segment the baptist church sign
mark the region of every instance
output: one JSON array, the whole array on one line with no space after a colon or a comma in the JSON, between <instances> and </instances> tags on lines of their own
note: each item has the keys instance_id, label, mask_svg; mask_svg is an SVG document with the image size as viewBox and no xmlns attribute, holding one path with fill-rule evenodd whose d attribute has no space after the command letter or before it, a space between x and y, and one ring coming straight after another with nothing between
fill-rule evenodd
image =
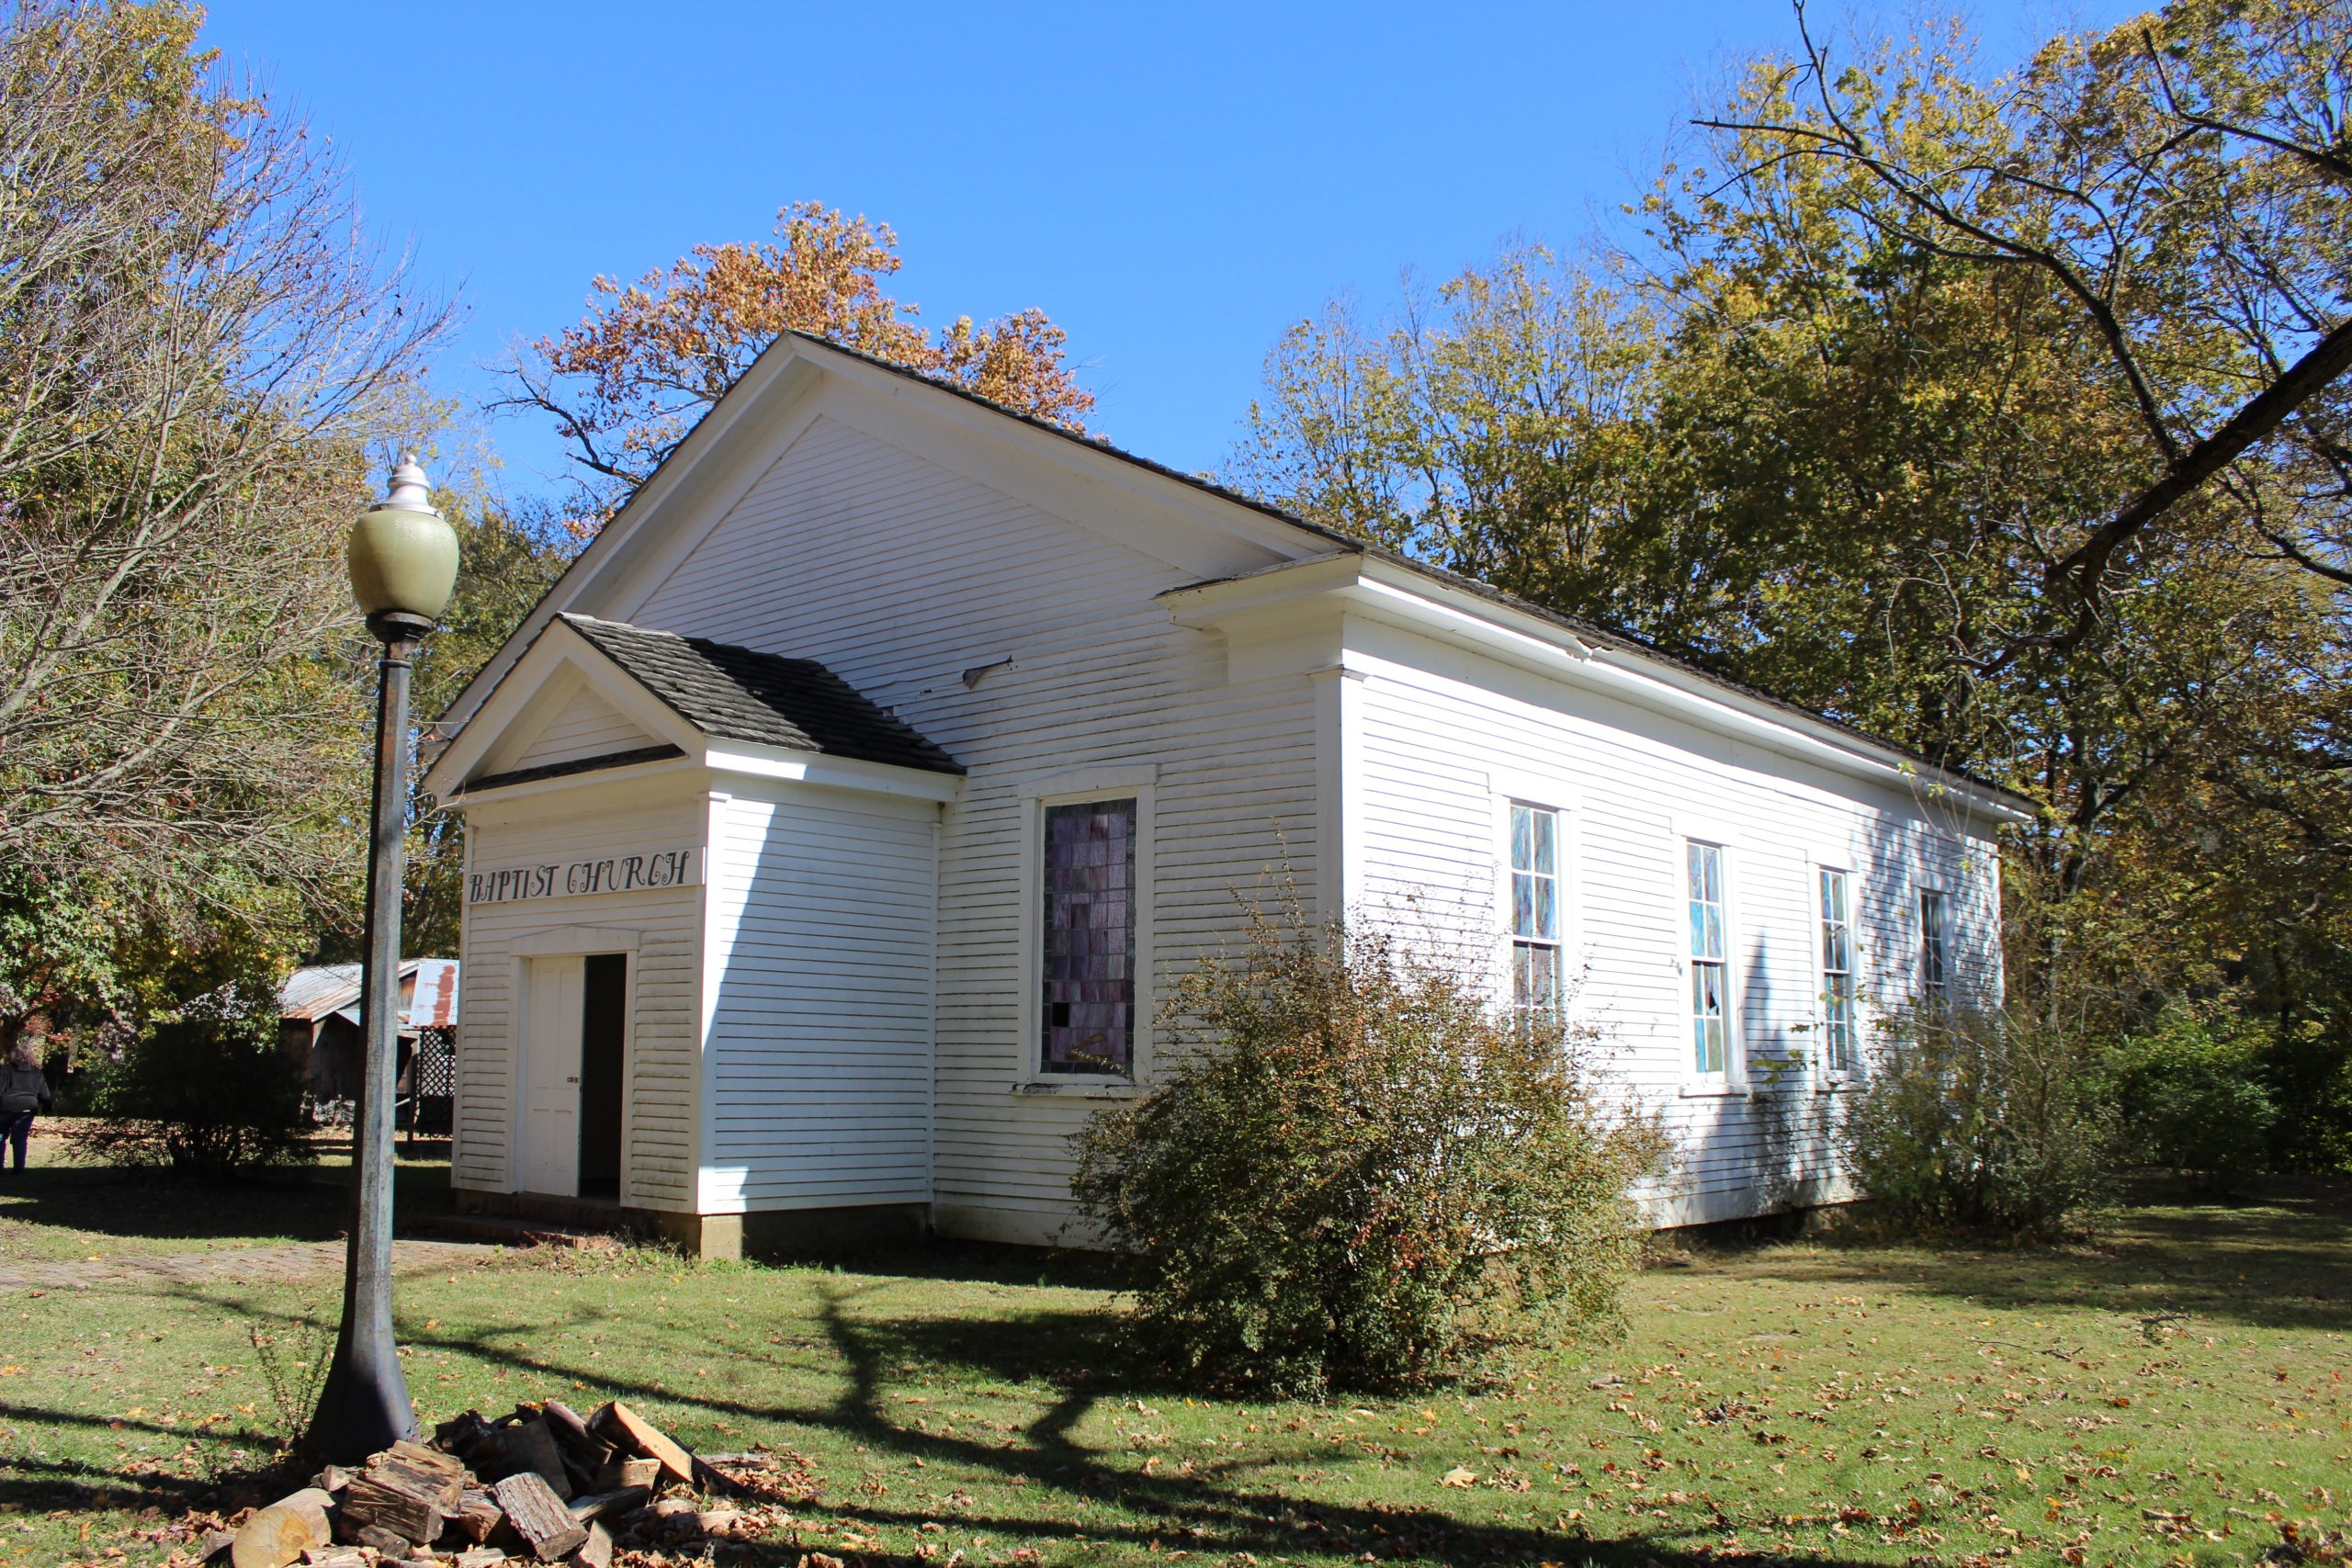
<instances>
[{"instance_id":1,"label":"baptist church sign","mask_svg":"<svg viewBox=\"0 0 2352 1568\"><path fill-rule=\"evenodd\" d=\"M701 884L704 874L704 850L695 846L469 872L466 880L466 902L469 905L508 903L549 897L628 892Z\"/></svg>"}]
</instances>

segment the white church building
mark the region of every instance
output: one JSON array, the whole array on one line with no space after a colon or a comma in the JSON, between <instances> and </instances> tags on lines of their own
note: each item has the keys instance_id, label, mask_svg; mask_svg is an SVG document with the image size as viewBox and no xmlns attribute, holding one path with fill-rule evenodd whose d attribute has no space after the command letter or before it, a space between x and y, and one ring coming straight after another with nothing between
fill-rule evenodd
<instances>
[{"instance_id":1,"label":"white church building","mask_svg":"<svg viewBox=\"0 0 2352 1568\"><path fill-rule=\"evenodd\" d=\"M1410 922L1482 954L1499 1006L1567 1004L1611 1041L1613 1070L1666 1116L1678 1153L1646 1200L1662 1225L1742 1217L1847 1196L1827 1127L1871 1062L1876 1021L1922 989L1998 990L1998 828L2025 818L2027 802L1892 745L1567 619L821 342L787 335L764 355L603 532L436 727L425 789L465 818L467 859L452 1181L469 1207L638 1223L713 1256L905 1230L1037 1244L1069 1238L1069 1136L1102 1106L1148 1090L1171 977L1238 938L1247 906L1294 884L1314 915Z\"/></svg>"}]
</instances>

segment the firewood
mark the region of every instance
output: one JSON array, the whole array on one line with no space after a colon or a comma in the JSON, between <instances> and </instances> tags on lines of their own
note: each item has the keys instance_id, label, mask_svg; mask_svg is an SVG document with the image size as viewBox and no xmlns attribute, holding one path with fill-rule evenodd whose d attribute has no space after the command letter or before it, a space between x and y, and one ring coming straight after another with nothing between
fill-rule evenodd
<instances>
[{"instance_id":1,"label":"firewood","mask_svg":"<svg viewBox=\"0 0 2352 1568\"><path fill-rule=\"evenodd\" d=\"M368 1559L356 1547L330 1547L306 1549L300 1561L310 1568L367 1568Z\"/></svg>"},{"instance_id":2,"label":"firewood","mask_svg":"<svg viewBox=\"0 0 2352 1568\"><path fill-rule=\"evenodd\" d=\"M585 1421L561 1402L550 1399L542 1405L542 1415L555 1438L579 1457L592 1465L605 1463L610 1458L611 1447L590 1431Z\"/></svg>"},{"instance_id":3,"label":"firewood","mask_svg":"<svg viewBox=\"0 0 2352 1568\"><path fill-rule=\"evenodd\" d=\"M411 1543L429 1543L440 1534L442 1517L435 1494L421 1495L400 1478L376 1470L354 1479L344 1491L336 1522L337 1536L345 1544L379 1544L365 1538L361 1531L380 1530Z\"/></svg>"},{"instance_id":4,"label":"firewood","mask_svg":"<svg viewBox=\"0 0 2352 1568\"><path fill-rule=\"evenodd\" d=\"M499 1481L492 1488L492 1494L509 1522L528 1544L534 1555L543 1562L554 1562L580 1546L588 1537L587 1528L575 1521L547 1481L536 1472L525 1471Z\"/></svg>"},{"instance_id":5,"label":"firewood","mask_svg":"<svg viewBox=\"0 0 2352 1568\"><path fill-rule=\"evenodd\" d=\"M605 1406L599 1413L609 1423L601 1429L624 1440L623 1446L660 1461L663 1473L677 1482L691 1484L695 1478L694 1462L688 1451L622 1403L616 1401Z\"/></svg>"},{"instance_id":6,"label":"firewood","mask_svg":"<svg viewBox=\"0 0 2352 1568\"><path fill-rule=\"evenodd\" d=\"M400 1532L373 1524L362 1524L351 1529L352 1544L372 1549L380 1556L396 1562L407 1560L417 1545Z\"/></svg>"},{"instance_id":7,"label":"firewood","mask_svg":"<svg viewBox=\"0 0 2352 1568\"><path fill-rule=\"evenodd\" d=\"M658 1483L662 1473L660 1461L647 1458L631 1458L599 1466L594 1476L592 1490L601 1492L632 1487L651 1488Z\"/></svg>"},{"instance_id":8,"label":"firewood","mask_svg":"<svg viewBox=\"0 0 2352 1568\"><path fill-rule=\"evenodd\" d=\"M609 1568L615 1551L615 1539L601 1520L589 1522L587 1539L572 1552L570 1562L581 1568Z\"/></svg>"},{"instance_id":9,"label":"firewood","mask_svg":"<svg viewBox=\"0 0 2352 1568\"><path fill-rule=\"evenodd\" d=\"M503 1517L503 1512L487 1491L469 1488L462 1492L458 1508L451 1515L451 1521L469 1540L478 1545L487 1541Z\"/></svg>"},{"instance_id":10,"label":"firewood","mask_svg":"<svg viewBox=\"0 0 2352 1568\"><path fill-rule=\"evenodd\" d=\"M436 1425L433 1440L435 1446L462 1460L469 1458L473 1450L493 1428L477 1411L469 1410L459 1416Z\"/></svg>"},{"instance_id":11,"label":"firewood","mask_svg":"<svg viewBox=\"0 0 2352 1568\"><path fill-rule=\"evenodd\" d=\"M324 1467L311 1478L310 1488L334 1493L340 1492L347 1483L353 1472L343 1467L330 1464Z\"/></svg>"},{"instance_id":12,"label":"firewood","mask_svg":"<svg viewBox=\"0 0 2352 1568\"><path fill-rule=\"evenodd\" d=\"M496 1547L478 1546L466 1549L448 1560L454 1568L495 1568L508 1561L507 1554Z\"/></svg>"},{"instance_id":13,"label":"firewood","mask_svg":"<svg viewBox=\"0 0 2352 1568\"><path fill-rule=\"evenodd\" d=\"M256 1511L240 1527L230 1549L232 1568L287 1568L310 1549L332 1544L331 1513L334 1499L322 1489L306 1488Z\"/></svg>"},{"instance_id":14,"label":"firewood","mask_svg":"<svg viewBox=\"0 0 2352 1568\"><path fill-rule=\"evenodd\" d=\"M493 1480L526 1471L539 1474L560 1498L568 1498L573 1491L560 1451L544 1420L537 1418L501 1429L492 1443L486 1444L476 1459L477 1468L486 1480Z\"/></svg>"},{"instance_id":15,"label":"firewood","mask_svg":"<svg viewBox=\"0 0 2352 1568\"><path fill-rule=\"evenodd\" d=\"M429 1447L401 1439L395 1442L377 1459L393 1458L411 1467L426 1472L456 1479L463 1477L465 1466L454 1456Z\"/></svg>"},{"instance_id":16,"label":"firewood","mask_svg":"<svg viewBox=\"0 0 2352 1568\"><path fill-rule=\"evenodd\" d=\"M569 1510L575 1519L584 1522L616 1514L625 1513L643 1504L650 1495L650 1487L640 1485L612 1490L576 1499L571 1503Z\"/></svg>"},{"instance_id":17,"label":"firewood","mask_svg":"<svg viewBox=\"0 0 2352 1568\"><path fill-rule=\"evenodd\" d=\"M403 1457L389 1451L376 1456L354 1484L362 1483L428 1502L444 1515L455 1511L463 1490L465 1471L452 1461L447 1471L420 1469Z\"/></svg>"}]
</instances>

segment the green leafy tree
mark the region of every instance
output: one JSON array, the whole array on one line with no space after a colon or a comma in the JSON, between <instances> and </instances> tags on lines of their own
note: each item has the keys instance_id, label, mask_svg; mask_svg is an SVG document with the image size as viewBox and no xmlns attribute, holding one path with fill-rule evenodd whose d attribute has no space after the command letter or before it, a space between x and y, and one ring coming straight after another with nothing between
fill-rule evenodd
<instances>
[{"instance_id":1,"label":"green leafy tree","mask_svg":"<svg viewBox=\"0 0 2352 1568\"><path fill-rule=\"evenodd\" d=\"M1392 322L1368 330L1343 310L1295 329L1277 345L1235 472L1269 497L1747 679L2020 789L2045 807L2010 851L2011 976L2020 1007L2059 1010L2084 994L2110 1036L2168 994L2211 991L2264 970L2271 1008L2335 1010L2347 870L2347 646L2339 566L2347 514L2342 430L2346 189L2339 175L2344 5L2181 3L2120 30L2055 40L2016 73L1981 73L1953 28L1867 45L1840 65L1802 31L1800 58L1755 62L1706 119L1696 151L1633 207L1641 233L1571 264L1525 245L1408 300Z\"/></svg>"},{"instance_id":2,"label":"green leafy tree","mask_svg":"<svg viewBox=\"0 0 2352 1568\"><path fill-rule=\"evenodd\" d=\"M345 529L371 488L369 441L431 423L414 367L447 321L356 240L349 188L318 141L196 47L201 12L183 4L35 2L0 16L0 859L59 877L112 917L247 915L233 903L264 884L333 898L364 783L359 640L340 564Z\"/></svg>"}]
</instances>

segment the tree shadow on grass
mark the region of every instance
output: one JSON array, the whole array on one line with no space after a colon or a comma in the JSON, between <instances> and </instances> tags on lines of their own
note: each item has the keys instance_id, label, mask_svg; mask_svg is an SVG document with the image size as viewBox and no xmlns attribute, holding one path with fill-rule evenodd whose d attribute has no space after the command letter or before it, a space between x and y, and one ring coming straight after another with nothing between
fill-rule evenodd
<instances>
[{"instance_id":1,"label":"tree shadow on grass","mask_svg":"<svg viewBox=\"0 0 2352 1568\"><path fill-rule=\"evenodd\" d=\"M11 1172L0 1189L0 1219L55 1231L161 1241L290 1239L300 1241L332 1239L345 1233L351 1217L346 1168L288 1168L239 1179L200 1179L170 1171L96 1166L63 1166ZM449 1207L446 1173L435 1168L408 1165L396 1173L395 1212L405 1218Z\"/></svg>"},{"instance_id":2,"label":"tree shadow on grass","mask_svg":"<svg viewBox=\"0 0 2352 1568\"><path fill-rule=\"evenodd\" d=\"M985 1316L871 1312L891 1277L817 1277L813 1314L802 1337L736 1353L786 1370L796 1349L822 1350L822 1378L839 1393L782 1403L733 1393L693 1393L562 1353L574 1340L547 1324L526 1329L537 1351L527 1357L490 1336L410 1331L401 1341L420 1352L445 1351L514 1373L514 1396L533 1399L548 1389L582 1390L575 1398L621 1398L662 1414L683 1438L745 1428L786 1449L820 1431L846 1449L908 1467L891 1479L903 1492L918 1461L943 1490L982 1476L1022 1499L1017 1511L986 1499L923 1505L832 1473L818 1496L791 1505L800 1518L836 1526L906 1530L938 1522L956 1533L1039 1544L1049 1562L1097 1549L1125 1558L1182 1551L1202 1561L1287 1558L1527 1564L1549 1562L1687 1568L1740 1559L1720 1548L1723 1521L1680 1525L1628 1519L1616 1538L1473 1517L1456 1506L1405 1501L1334 1502L1291 1495L1264 1472L1331 1468L1336 1453L1323 1439L1304 1434L1287 1450L1274 1436L1243 1465L1149 1466L1148 1453L1091 1446L1078 1432L1097 1406L1174 1392L1125 1362L1106 1314L1080 1307L997 1313ZM1010 1393L1036 1402L1036 1414L1007 1437L964 1417L956 1432L915 1422L950 1420L953 1405ZM818 1529L799 1540L729 1544L726 1561L781 1568L828 1544ZM918 1557L858 1551L863 1567L919 1562ZM1080 1504L1106 1508L1114 1517L1072 1517ZM1433 1475L1399 1483L1419 1493Z\"/></svg>"},{"instance_id":3,"label":"tree shadow on grass","mask_svg":"<svg viewBox=\"0 0 2352 1568\"><path fill-rule=\"evenodd\" d=\"M1905 1290L2008 1309L2092 1309L2136 1318L2174 1312L2248 1327L2352 1332L2352 1194L2340 1187L2308 1184L2255 1201L2175 1202L2128 1207L2089 1242L2046 1247L1968 1246L1887 1247L1883 1242L1836 1234L1806 1246L1776 1247L1757 1260L1777 1276L1838 1286Z\"/></svg>"}]
</instances>

